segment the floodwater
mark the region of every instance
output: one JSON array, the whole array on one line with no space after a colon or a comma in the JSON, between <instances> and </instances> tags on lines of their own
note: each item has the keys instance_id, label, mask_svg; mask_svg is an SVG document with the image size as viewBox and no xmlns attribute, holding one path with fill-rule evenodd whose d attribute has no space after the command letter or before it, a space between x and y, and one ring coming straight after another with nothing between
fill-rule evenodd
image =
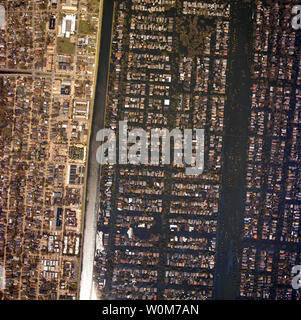
<instances>
[{"instance_id":1,"label":"floodwater","mask_svg":"<svg viewBox=\"0 0 301 320\"><path fill-rule=\"evenodd\" d=\"M96 151L99 145L96 141L96 135L98 131L104 127L104 118L108 72L110 53L111 37L113 14L113 1L108 0L104 0L102 28L100 51L96 89L90 140L88 166L88 170L86 192L85 217L84 224L83 245L82 250L80 288L80 300L90 300L94 296L92 288L93 282L93 268L97 222L98 204L100 166L96 160Z\"/></svg>"}]
</instances>

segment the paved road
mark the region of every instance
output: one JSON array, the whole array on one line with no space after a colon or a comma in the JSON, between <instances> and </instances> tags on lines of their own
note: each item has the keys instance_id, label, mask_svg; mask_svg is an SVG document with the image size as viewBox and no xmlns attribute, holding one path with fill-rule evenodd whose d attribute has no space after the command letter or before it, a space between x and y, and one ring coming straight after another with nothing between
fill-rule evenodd
<instances>
[{"instance_id":1,"label":"paved road","mask_svg":"<svg viewBox=\"0 0 301 320\"><path fill-rule=\"evenodd\" d=\"M85 218L84 225L83 245L82 256L80 288L80 300L87 300L91 299L92 286L93 280L93 268L95 245L98 208L99 179L100 167L96 160L96 151L99 145L96 141L96 135L99 130L104 127L104 117L109 60L110 56L111 32L112 28L113 8L113 1L108 0L104 0L102 30L99 61L95 99L91 132L89 152L88 171L86 193Z\"/></svg>"}]
</instances>

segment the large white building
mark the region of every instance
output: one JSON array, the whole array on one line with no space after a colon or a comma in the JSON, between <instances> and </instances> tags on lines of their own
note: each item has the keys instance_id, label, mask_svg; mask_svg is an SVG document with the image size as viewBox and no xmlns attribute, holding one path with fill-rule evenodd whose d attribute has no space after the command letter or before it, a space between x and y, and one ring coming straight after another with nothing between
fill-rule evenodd
<instances>
[{"instance_id":1,"label":"large white building","mask_svg":"<svg viewBox=\"0 0 301 320\"><path fill-rule=\"evenodd\" d=\"M68 38L69 38L71 34L73 34L75 30L76 16L74 15L67 15L63 18L62 25L62 35Z\"/></svg>"}]
</instances>

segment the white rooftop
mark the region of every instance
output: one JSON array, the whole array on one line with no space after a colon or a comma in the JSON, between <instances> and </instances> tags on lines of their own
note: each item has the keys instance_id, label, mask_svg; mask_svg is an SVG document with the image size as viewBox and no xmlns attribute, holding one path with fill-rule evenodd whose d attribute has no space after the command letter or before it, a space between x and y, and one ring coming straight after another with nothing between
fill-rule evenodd
<instances>
[{"instance_id":1,"label":"white rooftop","mask_svg":"<svg viewBox=\"0 0 301 320\"><path fill-rule=\"evenodd\" d=\"M62 25L62 34L68 38L70 37L70 35L74 33L75 29L76 16L74 15L67 15L63 18Z\"/></svg>"}]
</instances>

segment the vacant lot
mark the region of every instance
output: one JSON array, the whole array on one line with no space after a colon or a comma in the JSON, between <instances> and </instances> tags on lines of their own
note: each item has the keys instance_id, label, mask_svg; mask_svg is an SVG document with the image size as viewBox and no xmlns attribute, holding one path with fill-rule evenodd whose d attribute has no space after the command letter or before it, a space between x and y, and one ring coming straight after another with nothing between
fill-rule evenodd
<instances>
[{"instance_id":1,"label":"vacant lot","mask_svg":"<svg viewBox=\"0 0 301 320\"><path fill-rule=\"evenodd\" d=\"M75 44L71 42L70 41L69 39L65 38L58 38L57 41L57 52L60 54L74 54L75 48Z\"/></svg>"},{"instance_id":2,"label":"vacant lot","mask_svg":"<svg viewBox=\"0 0 301 320\"><path fill-rule=\"evenodd\" d=\"M79 23L79 33L82 34L92 34L96 32L96 30L95 26L88 21L81 20Z\"/></svg>"}]
</instances>

